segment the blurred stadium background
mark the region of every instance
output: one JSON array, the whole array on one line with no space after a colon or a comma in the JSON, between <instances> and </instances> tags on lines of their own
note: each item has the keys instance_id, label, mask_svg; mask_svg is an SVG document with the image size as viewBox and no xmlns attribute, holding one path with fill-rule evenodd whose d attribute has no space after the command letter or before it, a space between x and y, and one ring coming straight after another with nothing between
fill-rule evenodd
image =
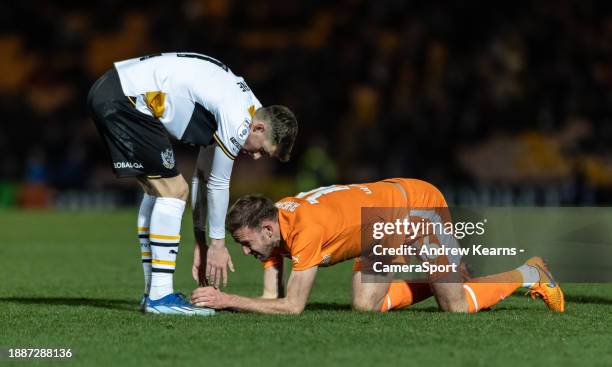
<instances>
[{"instance_id":1,"label":"blurred stadium background","mask_svg":"<svg viewBox=\"0 0 612 367\"><path fill-rule=\"evenodd\" d=\"M374 1L359 0L327 1L272 0L88 1L84 2L31 0L5 3L0 18L0 111L2 115L0 139L0 207L92 209L136 205L139 189L133 181L114 179L101 141L87 115L85 101L89 86L117 60L166 51L194 51L217 57L245 79L263 104L286 104L297 113L300 131L293 159L289 164L241 159L236 162L231 195L262 191L274 198L331 183L369 181L391 176L418 177L438 185L453 204L525 205L602 205L612 203L612 2L558 0L530 2L455 2L390 0ZM178 164L186 178L190 178L197 152L194 148L178 146Z\"/></svg>"}]
</instances>

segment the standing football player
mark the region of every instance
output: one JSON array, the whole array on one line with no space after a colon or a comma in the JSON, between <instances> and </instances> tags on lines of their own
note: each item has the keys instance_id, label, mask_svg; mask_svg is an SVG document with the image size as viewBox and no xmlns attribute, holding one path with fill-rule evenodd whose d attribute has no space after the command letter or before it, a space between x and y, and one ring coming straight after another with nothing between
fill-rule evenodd
<instances>
[{"instance_id":1,"label":"standing football player","mask_svg":"<svg viewBox=\"0 0 612 367\"><path fill-rule=\"evenodd\" d=\"M288 108L278 105L263 107L242 78L233 74L228 67L216 59L198 53L162 53L118 62L93 85L88 95L88 108L99 132L103 138L111 156L114 171L117 177L135 177L145 191L138 214L138 227L145 284L141 307L145 312L161 314L204 315L214 314L213 310L193 306L179 293L173 291L173 278L180 239L181 221L190 189L177 168L170 136L184 143L201 147L194 182L194 191L202 193L195 203L198 241L201 245L205 243L203 217L207 217L210 245L206 251L206 271L200 268L202 252L197 243L194 252L193 275L201 283L206 283L204 277L208 276L208 285L218 286L227 282L227 268L233 271L233 266L224 241L225 218L229 199L229 184L233 163L240 152L249 154L254 160L266 155L287 162L297 133L297 120Z\"/></svg>"}]
</instances>

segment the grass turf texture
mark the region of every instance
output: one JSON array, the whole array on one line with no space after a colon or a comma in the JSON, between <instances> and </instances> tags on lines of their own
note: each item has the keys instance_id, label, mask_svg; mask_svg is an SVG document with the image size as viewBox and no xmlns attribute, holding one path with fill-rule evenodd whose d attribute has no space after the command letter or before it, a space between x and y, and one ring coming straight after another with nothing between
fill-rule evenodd
<instances>
[{"instance_id":1,"label":"grass turf texture","mask_svg":"<svg viewBox=\"0 0 612 367\"><path fill-rule=\"evenodd\" d=\"M60 362L38 361L37 364L105 366L139 365L154 366L182 365L225 366L323 366L330 365L373 366L391 362L397 365L507 366L612 366L612 284L586 285L566 284L567 311L564 315L549 312L543 303L518 294L504 301L492 311L473 315L440 313L431 299L407 310L385 314L359 313L349 311L351 262L320 270L307 309L300 316L276 316L220 312L217 316L209 318L189 318L143 315L137 311L142 289L142 272L139 260L139 247L135 232L135 213L131 211L70 213L46 212L0 212L0 260L0 347L71 347L75 355L72 360ZM252 296L259 295L261 288L261 268L253 258L241 256L236 245L229 245L237 272L232 274L227 291ZM175 289L188 293L194 284L190 277L192 249L191 220L185 216L182 242L175 279ZM14 365L24 366L32 362L15 362ZM0 365L12 364L5 359Z\"/></svg>"}]
</instances>

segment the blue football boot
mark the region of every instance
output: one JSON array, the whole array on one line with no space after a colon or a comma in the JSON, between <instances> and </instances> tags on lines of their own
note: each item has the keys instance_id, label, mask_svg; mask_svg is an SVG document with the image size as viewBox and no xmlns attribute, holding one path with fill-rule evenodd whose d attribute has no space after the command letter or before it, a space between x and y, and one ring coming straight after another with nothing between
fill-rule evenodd
<instances>
[{"instance_id":1,"label":"blue football boot","mask_svg":"<svg viewBox=\"0 0 612 367\"><path fill-rule=\"evenodd\" d=\"M145 313L169 315L196 316L212 316L215 314L215 310L209 308L197 307L188 302L184 295L181 293L174 293L157 300L152 300L147 297L147 302L145 302Z\"/></svg>"}]
</instances>

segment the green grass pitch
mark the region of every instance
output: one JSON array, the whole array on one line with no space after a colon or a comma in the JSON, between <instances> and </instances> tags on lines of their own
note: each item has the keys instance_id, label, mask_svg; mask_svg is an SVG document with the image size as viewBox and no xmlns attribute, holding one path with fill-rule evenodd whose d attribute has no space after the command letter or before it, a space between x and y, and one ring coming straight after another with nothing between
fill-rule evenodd
<instances>
[{"instance_id":1,"label":"green grass pitch","mask_svg":"<svg viewBox=\"0 0 612 367\"><path fill-rule=\"evenodd\" d=\"M275 316L221 312L212 318L187 318L144 315L136 310L143 289L134 211L69 213L0 211L0 347L71 347L75 354L71 361L38 361L39 365L122 366L287 366L603 366L612 366L612 284L586 285L566 284L566 314L552 314L541 302L516 294L495 307L493 311L471 315L438 313L432 299L407 310L385 314L351 312L349 307L351 266L349 262L320 271L307 309L299 316ZM261 267L255 260L241 255L236 245L230 244L236 272L231 275L227 291L256 297L261 291ZM184 220L183 237L174 288L187 293L195 286L190 276L192 246L191 221L187 215ZM4 359L0 364L24 366L32 362L11 362Z\"/></svg>"}]
</instances>

